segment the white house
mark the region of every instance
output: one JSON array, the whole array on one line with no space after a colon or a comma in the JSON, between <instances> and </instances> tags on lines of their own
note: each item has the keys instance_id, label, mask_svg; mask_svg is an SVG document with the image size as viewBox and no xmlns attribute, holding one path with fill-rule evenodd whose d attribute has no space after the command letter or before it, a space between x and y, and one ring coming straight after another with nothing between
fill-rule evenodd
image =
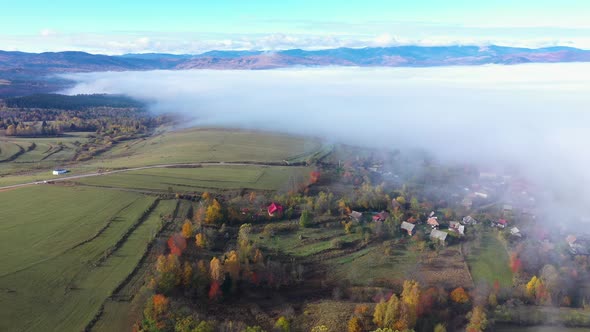
<instances>
[{"instance_id":1,"label":"white house","mask_svg":"<svg viewBox=\"0 0 590 332\"><path fill-rule=\"evenodd\" d=\"M60 175L65 174L69 171L66 169L54 169L52 173L54 174L52 175Z\"/></svg>"}]
</instances>

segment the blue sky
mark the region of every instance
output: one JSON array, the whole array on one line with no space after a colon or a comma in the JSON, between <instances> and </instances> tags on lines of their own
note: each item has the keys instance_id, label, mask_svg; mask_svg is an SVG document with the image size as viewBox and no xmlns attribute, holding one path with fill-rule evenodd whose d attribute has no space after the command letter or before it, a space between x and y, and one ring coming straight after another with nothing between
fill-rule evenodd
<instances>
[{"instance_id":1,"label":"blue sky","mask_svg":"<svg viewBox=\"0 0 590 332\"><path fill-rule=\"evenodd\" d=\"M402 44L498 44L532 46L564 45L590 48L590 1L584 0L504 0L484 1L462 0L366 0L362 1L308 0L148 0L56 1L36 0L22 1L0 0L3 10L0 26L0 49L31 51L52 51L69 49L114 54L132 52L198 53L212 49L262 49L305 48L383 46Z\"/></svg>"}]
</instances>

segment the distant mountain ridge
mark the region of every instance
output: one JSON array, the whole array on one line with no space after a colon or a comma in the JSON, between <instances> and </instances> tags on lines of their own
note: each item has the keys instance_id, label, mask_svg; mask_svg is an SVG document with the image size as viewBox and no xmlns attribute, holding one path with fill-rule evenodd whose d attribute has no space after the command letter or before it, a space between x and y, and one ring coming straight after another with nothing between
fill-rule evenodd
<instances>
[{"instance_id":1,"label":"distant mountain ridge","mask_svg":"<svg viewBox=\"0 0 590 332\"><path fill-rule=\"evenodd\" d=\"M49 92L68 86L69 82L55 78L46 78L51 74L79 72L110 71L209 69L243 69L256 70L303 66L313 67L324 66L351 66L374 67L378 66L397 67L430 67L434 66L502 64L578 62L590 62L590 51L568 47L552 47L533 49L491 45L487 46L406 46L351 48L341 48L318 50L310 50L294 49L278 51L211 51L196 55L155 53L117 55L113 56L74 51L35 53L0 51L0 97Z\"/></svg>"},{"instance_id":2,"label":"distant mountain ridge","mask_svg":"<svg viewBox=\"0 0 590 332\"><path fill-rule=\"evenodd\" d=\"M257 51L211 51L196 55L182 55L158 53L130 54L112 56L71 51L61 52L32 53L0 51L0 73L12 71L47 73L80 72L116 70L190 69L194 68L231 69L268 69L295 66L319 66L330 65L353 66L434 66L457 65L510 64L532 62L548 63L561 62L590 61L590 51L567 47L552 47L535 49L506 47L492 45L487 47L473 46L405 46L358 48L342 48L319 50L307 50L295 49L271 52Z\"/></svg>"}]
</instances>

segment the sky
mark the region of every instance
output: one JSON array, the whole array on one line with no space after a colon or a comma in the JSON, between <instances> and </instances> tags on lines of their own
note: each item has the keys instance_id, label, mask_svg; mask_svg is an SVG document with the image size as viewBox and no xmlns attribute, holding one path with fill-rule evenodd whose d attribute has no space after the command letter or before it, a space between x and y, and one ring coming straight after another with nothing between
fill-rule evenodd
<instances>
[{"instance_id":1,"label":"sky","mask_svg":"<svg viewBox=\"0 0 590 332\"><path fill-rule=\"evenodd\" d=\"M53 0L28 0L18 1L0 0L3 13L0 23L0 49L36 52L72 50L111 54L157 52L180 53L200 53L210 50L241 50L246 49L269 50L296 48L311 49L341 47L389 46L404 44L433 45L475 44L480 45L493 44L534 47L562 45L590 49L590 1L584 0L503 0L485 1L459 0L365 0L361 1L309 0L217 0L213 1L179 0L116 0Z\"/></svg>"}]
</instances>

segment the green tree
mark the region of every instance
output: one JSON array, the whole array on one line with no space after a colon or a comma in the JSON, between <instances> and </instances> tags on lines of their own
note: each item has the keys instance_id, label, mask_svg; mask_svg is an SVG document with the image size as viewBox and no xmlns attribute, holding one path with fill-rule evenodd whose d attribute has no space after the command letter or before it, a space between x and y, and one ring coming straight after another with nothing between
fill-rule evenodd
<instances>
[{"instance_id":1,"label":"green tree","mask_svg":"<svg viewBox=\"0 0 590 332\"><path fill-rule=\"evenodd\" d=\"M291 331L290 324L289 320L283 316L281 316L276 322L274 327L280 332L289 332Z\"/></svg>"},{"instance_id":2,"label":"green tree","mask_svg":"<svg viewBox=\"0 0 590 332\"><path fill-rule=\"evenodd\" d=\"M434 327L434 332L447 332L446 326L443 324L440 323L438 324Z\"/></svg>"},{"instance_id":3,"label":"green tree","mask_svg":"<svg viewBox=\"0 0 590 332\"><path fill-rule=\"evenodd\" d=\"M303 211L300 217L299 224L302 227L308 227L311 225L311 221L312 217L310 212L307 210L303 210Z\"/></svg>"}]
</instances>

